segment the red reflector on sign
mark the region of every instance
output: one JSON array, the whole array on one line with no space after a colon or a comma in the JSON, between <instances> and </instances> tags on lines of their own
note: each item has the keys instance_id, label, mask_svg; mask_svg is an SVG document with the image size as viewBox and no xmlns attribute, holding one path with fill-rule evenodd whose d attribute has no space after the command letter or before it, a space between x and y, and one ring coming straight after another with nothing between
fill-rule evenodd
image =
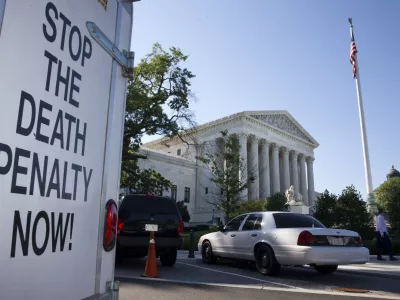
<instances>
[{"instance_id":1,"label":"red reflector on sign","mask_svg":"<svg viewBox=\"0 0 400 300\"><path fill-rule=\"evenodd\" d=\"M108 252L114 249L116 241L117 234L118 216L118 212L117 205L114 200L109 200L106 205L106 210L104 228L103 246L104 250Z\"/></svg>"}]
</instances>

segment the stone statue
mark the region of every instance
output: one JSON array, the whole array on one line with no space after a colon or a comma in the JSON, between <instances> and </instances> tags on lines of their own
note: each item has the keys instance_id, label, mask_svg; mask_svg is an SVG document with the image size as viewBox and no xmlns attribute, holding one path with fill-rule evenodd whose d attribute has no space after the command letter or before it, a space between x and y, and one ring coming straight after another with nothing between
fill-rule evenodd
<instances>
[{"instance_id":1,"label":"stone statue","mask_svg":"<svg viewBox=\"0 0 400 300\"><path fill-rule=\"evenodd\" d=\"M287 200L287 203L290 205L302 205L302 196L299 192L296 196L295 192L294 187L292 184L289 189L285 191L285 195Z\"/></svg>"},{"instance_id":2,"label":"stone statue","mask_svg":"<svg viewBox=\"0 0 400 300\"><path fill-rule=\"evenodd\" d=\"M297 202L303 204L302 199L302 194L298 193L297 198Z\"/></svg>"}]
</instances>

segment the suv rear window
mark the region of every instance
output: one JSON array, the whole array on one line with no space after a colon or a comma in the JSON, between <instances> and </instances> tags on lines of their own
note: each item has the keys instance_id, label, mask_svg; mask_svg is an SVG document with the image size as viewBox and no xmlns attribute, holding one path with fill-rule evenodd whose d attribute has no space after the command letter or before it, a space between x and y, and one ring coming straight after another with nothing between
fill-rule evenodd
<instances>
[{"instance_id":1,"label":"suv rear window","mask_svg":"<svg viewBox=\"0 0 400 300\"><path fill-rule=\"evenodd\" d=\"M159 197L149 197L141 195L127 195L123 200L121 204L120 211L131 214L146 213L151 213L155 214L157 213L177 215L179 213L174 203L171 199L167 198Z\"/></svg>"},{"instance_id":2,"label":"suv rear window","mask_svg":"<svg viewBox=\"0 0 400 300\"><path fill-rule=\"evenodd\" d=\"M273 216L275 221L276 227L277 228L325 228L325 226L317 220L314 218L310 216L301 214L285 213L274 213Z\"/></svg>"}]
</instances>

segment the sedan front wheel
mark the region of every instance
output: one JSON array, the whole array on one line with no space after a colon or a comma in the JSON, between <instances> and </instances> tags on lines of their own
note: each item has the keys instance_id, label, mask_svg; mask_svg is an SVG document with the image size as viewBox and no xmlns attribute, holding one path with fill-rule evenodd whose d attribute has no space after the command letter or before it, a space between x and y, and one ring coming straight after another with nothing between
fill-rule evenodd
<instances>
[{"instance_id":1,"label":"sedan front wheel","mask_svg":"<svg viewBox=\"0 0 400 300\"><path fill-rule=\"evenodd\" d=\"M203 262L207 264L211 264L216 262L216 258L213 253L212 250L211 242L207 241L203 243L202 250L202 258Z\"/></svg>"}]
</instances>

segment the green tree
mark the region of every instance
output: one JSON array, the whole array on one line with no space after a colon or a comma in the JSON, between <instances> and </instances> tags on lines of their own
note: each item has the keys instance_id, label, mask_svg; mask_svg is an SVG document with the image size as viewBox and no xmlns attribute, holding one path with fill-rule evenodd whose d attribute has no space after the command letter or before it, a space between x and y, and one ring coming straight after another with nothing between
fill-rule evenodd
<instances>
[{"instance_id":1,"label":"green tree","mask_svg":"<svg viewBox=\"0 0 400 300\"><path fill-rule=\"evenodd\" d=\"M183 221L185 222L189 222L190 220L190 215L186 205L184 201L177 201L176 204L181 216Z\"/></svg>"},{"instance_id":2,"label":"green tree","mask_svg":"<svg viewBox=\"0 0 400 300\"><path fill-rule=\"evenodd\" d=\"M400 236L400 178L395 177L389 179L380 185L374 192L377 199L378 205L388 214L391 229L391 233L397 236Z\"/></svg>"},{"instance_id":3,"label":"green tree","mask_svg":"<svg viewBox=\"0 0 400 300\"><path fill-rule=\"evenodd\" d=\"M221 131L221 136L215 145L209 145L209 152L206 152L205 156L197 157L206 169L207 168L210 174L209 179L216 187L209 189L212 199L206 201L220 209L224 214L226 224L231 219L233 213L237 207L241 192L247 189L248 183L253 179L246 179L248 176L243 176L245 168L245 163L240 156L240 146L233 135L228 135L228 130ZM222 147L219 145L225 145Z\"/></svg>"},{"instance_id":4,"label":"green tree","mask_svg":"<svg viewBox=\"0 0 400 300\"><path fill-rule=\"evenodd\" d=\"M165 51L157 42L153 47L152 52L143 58L134 69L134 78L129 81L126 105L124 138L123 142L121 176L121 187L133 188L139 181L154 180L165 181L161 175L153 176L139 171L137 153L142 143L142 135L164 135L169 137L176 136L182 137L183 133L194 126L194 115L190 109L190 104L194 98L191 88L191 80L196 76L181 65L189 58L178 48L172 47ZM142 176L147 177L142 180Z\"/></svg>"},{"instance_id":5,"label":"green tree","mask_svg":"<svg viewBox=\"0 0 400 300\"><path fill-rule=\"evenodd\" d=\"M334 228L337 221L338 220L336 208L337 197L335 194L331 194L328 190L325 190L323 194L318 197L313 211L313 216L327 227L331 227Z\"/></svg>"},{"instance_id":6,"label":"green tree","mask_svg":"<svg viewBox=\"0 0 400 300\"><path fill-rule=\"evenodd\" d=\"M353 185L352 185L345 188L339 196L336 203L336 216L337 220L334 225L338 228L349 229L358 232L364 239L368 239L374 237L373 223L372 216L368 212L366 207L366 203L362 199L361 194L357 191Z\"/></svg>"},{"instance_id":7,"label":"green tree","mask_svg":"<svg viewBox=\"0 0 400 300\"><path fill-rule=\"evenodd\" d=\"M267 211L290 211L290 206L287 202L287 200L283 194L279 192L269 195L266 200L265 209Z\"/></svg>"},{"instance_id":8,"label":"green tree","mask_svg":"<svg viewBox=\"0 0 400 300\"><path fill-rule=\"evenodd\" d=\"M138 180L130 185L130 188L136 192L144 194L147 193L161 196L163 193L168 191L172 184L172 182L165 178L158 172L154 170L150 169L145 169L147 170L143 170L138 178Z\"/></svg>"},{"instance_id":9,"label":"green tree","mask_svg":"<svg viewBox=\"0 0 400 300\"><path fill-rule=\"evenodd\" d=\"M248 201L239 202L237 206L231 215L231 218L235 217L239 215L252 212L256 212L265 211L266 209L265 210L266 201L262 200L246 200Z\"/></svg>"}]
</instances>

